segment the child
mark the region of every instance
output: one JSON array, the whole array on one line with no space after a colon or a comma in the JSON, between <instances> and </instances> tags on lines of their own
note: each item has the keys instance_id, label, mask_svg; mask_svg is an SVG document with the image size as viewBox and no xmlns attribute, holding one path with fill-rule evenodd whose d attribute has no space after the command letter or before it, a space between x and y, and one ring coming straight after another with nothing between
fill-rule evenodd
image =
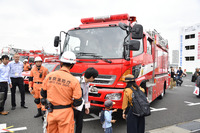
<instances>
[{"instance_id":1,"label":"child","mask_svg":"<svg viewBox=\"0 0 200 133\"><path fill-rule=\"evenodd\" d=\"M117 112L117 109L111 110L113 105L113 102L111 100L107 100L107 102L106 100L104 104L105 106L105 110L104 115L105 121L102 126L102 128L104 128L105 133L112 133L112 123L115 123L116 121L117 120L112 120L112 114L113 112Z\"/></svg>"}]
</instances>

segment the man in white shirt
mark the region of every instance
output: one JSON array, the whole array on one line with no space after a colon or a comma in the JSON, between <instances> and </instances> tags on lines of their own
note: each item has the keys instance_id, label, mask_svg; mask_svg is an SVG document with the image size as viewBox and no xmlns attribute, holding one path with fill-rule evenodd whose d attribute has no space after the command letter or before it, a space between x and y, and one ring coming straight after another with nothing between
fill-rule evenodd
<instances>
[{"instance_id":1,"label":"man in white shirt","mask_svg":"<svg viewBox=\"0 0 200 133\"><path fill-rule=\"evenodd\" d=\"M85 113L88 114L89 114L89 106L90 104L88 99L89 87L89 83L94 81L95 79L98 75L98 71L92 67L91 67L89 68L85 71L85 72L84 76L81 77L80 82L81 87L82 91L82 97L84 100L85 101L82 111L77 111L79 110L74 109L74 118L76 122L75 121L76 129L75 133L82 133L83 121L83 117Z\"/></svg>"},{"instance_id":2,"label":"man in white shirt","mask_svg":"<svg viewBox=\"0 0 200 133\"><path fill-rule=\"evenodd\" d=\"M16 92L16 87L18 86L20 92L21 98L21 107L26 109L29 107L25 106L25 97L24 80L22 75L23 69L23 63L18 59L20 59L20 55L17 53L15 53L14 56L14 60L8 63L10 64L8 64L10 68L10 76L12 84L11 93L11 102L12 108L10 109L15 110L16 108L16 100L15 96Z\"/></svg>"},{"instance_id":3,"label":"man in white shirt","mask_svg":"<svg viewBox=\"0 0 200 133\"><path fill-rule=\"evenodd\" d=\"M8 65L9 59L10 58L6 55L3 55L2 58L2 62L4 63L0 64L0 114L3 115L7 115L8 113L8 111L5 111L4 108L5 102L7 98L8 87L8 83L10 88L12 87L12 86L9 74L10 69Z\"/></svg>"}]
</instances>

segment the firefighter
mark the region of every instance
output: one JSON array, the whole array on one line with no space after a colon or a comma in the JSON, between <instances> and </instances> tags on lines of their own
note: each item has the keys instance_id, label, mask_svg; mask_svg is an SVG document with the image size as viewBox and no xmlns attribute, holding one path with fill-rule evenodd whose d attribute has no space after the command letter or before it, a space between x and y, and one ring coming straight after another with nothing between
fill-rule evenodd
<instances>
[{"instance_id":1,"label":"firefighter","mask_svg":"<svg viewBox=\"0 0 200 133\"><path fill-rule=\"evenodd\" d=\"M24 66L24 71L29 71L31 68L29 64L28 65L28 60L26 59L25 58L23 62Z\"/></svg>"},{"instance_id":2,"label":"firefighter","mask_svg":"<svg viewBox=\"0 0 200 133\"><path fill-rule=\"evenodd\" d=\"M61 69L50 73L47 76L43 82L43 87L41 91L41 95L42 97L47 99L45 103L49 103L45 106L49 108L47 109L46 114L46 118L44 121L44 125L47 120L47 126L43 126L45 131L43 132L52 133L74 133L74 113L72 107L72 106L76 107L82 104L82 93L81 88L79 82L75 77L70 74L70 70L76 62L76 57L74 53L69 51L66 52L64 52L60 60Z\"/></svg>"},{"instance_id":3,"label":"firefighter","mask_svg":"<svg viewBox=\"0 0 200 133\"><path fill-rule=\"evenodd\" d=\"M35 98L34 101L36 103L38 112L37 113L34 117L35 118L42 116L41 106L40 97L41 99L40 93L42 85L42 83L44 79L49 72L48 73L48 69L43 66L42 65L42 61L41 57L36 57L34 61L36 65L31 69L29 81L29 90L30 92L33 96Z\"/></svg>"}]
</instances>

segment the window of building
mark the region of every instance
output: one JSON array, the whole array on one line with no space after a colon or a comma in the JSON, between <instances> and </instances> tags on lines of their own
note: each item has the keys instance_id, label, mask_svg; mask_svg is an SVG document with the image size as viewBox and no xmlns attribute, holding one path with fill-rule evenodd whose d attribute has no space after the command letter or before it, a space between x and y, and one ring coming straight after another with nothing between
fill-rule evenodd
<instances>
[{"instance_id":1,"label":"window of building","mask_svg":"<svg viewBox=\"0 0 200 133\"><path fill-rule=\"evenodd\" d=\"M188 45L190 46L185 46L186 51L187 50L191 50L195 49L195 45Z\"/></svg>"},{"instance_id":2,"label":"window of building","mask_svg":"<svg viewBox=\"0 0 200 133\"><path fill-rule=\"evenodd\" d=\"M192 56L185 57L185 60L188 61L194 61L195 59L195 57L193 56Z\"/></svg>"},{"instance_id":3,"label":"window of building","mask_svg":"<svg viewBox=\"0 0 200 133\"><path fill-rule=\"evenodd\" d=\"M195 38L195 34L191 34L189 35L185 35L185 39L190 39Z\"/></svg>"}]
</instances>

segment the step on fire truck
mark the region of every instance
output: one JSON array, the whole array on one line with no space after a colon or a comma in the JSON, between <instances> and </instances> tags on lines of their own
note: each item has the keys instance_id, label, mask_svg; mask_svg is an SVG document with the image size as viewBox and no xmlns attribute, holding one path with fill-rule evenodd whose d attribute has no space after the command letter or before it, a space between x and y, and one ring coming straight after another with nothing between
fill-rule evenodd
<instances>
[{"instance_id":1,"label":"step on fire truck","mask_svg":"<svg viewBox=\"0 0 200 133\"><path fill-rule=\"evenodd\" d=\"M54 45L56 47L60 46L61 55L65 51L71 51L75 53L77 58L77 62L71 71L74 76L81 76L88 67L93 67L99 71L99 75L91 85L96 86L89 92L89 99L92 106L104 107L104 101L109 99L115 102L114 108L122 108L123 90L127 85L123 81L124 76L128 74L133 74L136 79L136 83L144 88L147 97L150 103L158 97L162 99L169 85L168 66L168 44L167 40L164 40L157 31L153 31L143 32L143 26L136 23L136 17L130 16L127 14L120 14L118 15L114 15L99 17L85 18L81 19L82 24L78 27L73 28L67 32L61 31L59 36L55 36ZM62 48L61 46L61 34L65 33L65 40Z\"/></svg>"}]
</instances>

